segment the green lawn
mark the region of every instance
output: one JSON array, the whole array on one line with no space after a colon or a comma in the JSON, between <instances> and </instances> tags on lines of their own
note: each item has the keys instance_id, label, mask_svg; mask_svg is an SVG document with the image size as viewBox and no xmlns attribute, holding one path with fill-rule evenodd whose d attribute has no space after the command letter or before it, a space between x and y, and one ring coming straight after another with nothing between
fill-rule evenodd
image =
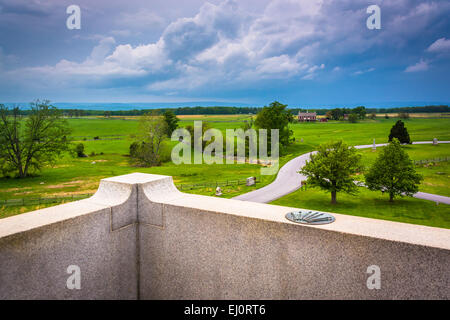
<instances>
[{"instance_id":1,"label":"green lawn","mask_svg":"<svg viewBox=\"0 0 450 320\"><path fill-rule=\"evenodd\" d=\"M252 164L215 165L175 165L169 162L159 167L147 168L138 168L129 165L127 155L138 126L137 118L128 117L107 119L95 118L72 119L68 120L73 130L74 143L82 142L85 146L85 153L89 155L93 152L97 155L86 158L76 158L66 155L52 167L44 168L38 176L21 179L0 178L0 200L11 199L56 196L72 194L94 193L101 178L136 172L159 174L173 176L176 184L209 182L239 179L244 179L250 176L260 176L260 166ZM321 143L334 139L342 139L351 145L360 144L371 144L375 137L377 143L387 142L387 137L390 129L397 119L379 119L375 121L369 120L354 124L346 122L331 121L327 123L295 123L291 125L296 142L288 148L280 160L280 166L296 156L314 150ZM450 140L450 119L413 119L404 121L413 140L432 140L435 136L440 140ZM222 116L213 116L181 116L180 126L192 125L194 120L208 121L212 127L219 129L224 133L226 129L240 128L250 115ZM424 184L423 191L437 190L442 194L448 194L448 168L444 164L431 168L419 168L434 177L429 186ZM411 157L415 159L426 159L435 157L436 149L443 155L448 155L449 147L442 144L432 149L417 150L417 154ZM241 185L223 188L225 198L229 198L255 189ZM34 210L36 207L24 208L5 207L0 209L0 215L5 216L20 213L24 210ZM215 191L210 188L185 191L200 194L212 195ZM276 176L263 176L257 187L263 186L273 181ZM368 160L375 155L368 150ZM446 172L446 174L430 174L434 171L439 172ZM97 135L100 140L93 140Z\"/></svg>"},{"instance_id":2,"label":"green lawn","mask_svg":"<svg viewBox=\"0 0 450 320\"><path fill-rule=\"evenodd\" d=\"M317 122L313 123L296 123L290 126L297 141L303 138L305 144L317 145L332 140L341 139L351 145L372 144L375 137L377 143L384 143L388 142L388 136L391 128L398 119L378 119L376 120L365 120L358 123L352 123L341 121L331 121L324 123ZM413 141L430 141L434 138L441 140L450 140L450 119L415 119L403 120Z\"/></svg>"},{"instance_id":3,"label":"green lawn","mask_svg":"<svg viewBox=\"0 0 450 320\"><path fill-rule=\"evenodd\" d=\"M449 162L445 161L441 162L430 162L429 164L419 165L416 166L416 170L423 175L424 179L419 187L419 191L421 191L446 196L450 196L450 188L449 184L450 172L450 167ZM408 154L411 160L427 160L439 158L450 158L450 144L440 144L436 146L430 145L413 145L401 146ZM377 150L368 149L360 150L362 157L362 162L366 171L370 168L383 148L377 148ZM358 180L363 180L363 176Z\"/></svg>"},{"instance_id":4,"label":"green lawn","mask_svg":"<svg viewBox=\"0 0 450 320\"><path fill-rule=\"evenodd\" d=\"M360 193L356 196L338 193L337 197L338 203L334 205L330 203L330 194L321 190L312 188L307 190L299 190L270 203L273 204L301 208L352 215L401 222L445 228L450 228L450 206L443 204L437 205L433 202L408 197L395 199L393 203L389 202L388 195L384 195L380 192L376 192L370 191L365 188L358 188Z\"/></svg>"},{"instance_id":5,"label":"green lawn","mask_svg":"<svg viewBox=\"0 0 450 320\"><path fill-rule=\"evenodd\" d=\"M276 200L272 204L348 214L367 217L447 228L450 228L450 206L443 204L437 205L433 202L409 197L399 198L393 203L389 203L388 196L378 192L373 192L363 188L359 188L360 193L356 196L344 194L338 194L338 204L334 205L330 204L330 193L316 189L300 190ZM420 191L442 195L450 196L449 178L450 174L450 164L445 161L431 164L416 166L418 172L423 175L424 179L419 187ZM412 160L425 160L446 157L450 157L450 144L441 144L436 146L430 145L411 145L403 146ZM366 170L372 165L383 148L378 147L375 152L371 148L357 151L362 155L362 162ZM359 180L364 180L362 175Z\"/></svg>"}]
</instances>

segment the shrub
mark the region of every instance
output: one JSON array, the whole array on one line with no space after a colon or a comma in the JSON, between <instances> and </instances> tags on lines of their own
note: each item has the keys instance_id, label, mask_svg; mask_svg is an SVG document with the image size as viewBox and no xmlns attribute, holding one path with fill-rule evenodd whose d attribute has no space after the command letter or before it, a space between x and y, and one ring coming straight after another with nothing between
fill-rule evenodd
<instances>
[{"instance_id":1,"label":"shrub","mask_svg":"<svg viewBox=\"0 0 450 320\"><path fill-rule=\"evenodd\" d=\"M75 150L75 151L77 155L77 157L86 157L85 153L84 155L84 150L85 148L83 143L80 143L76 145Z\"/></svg>"}]
</instances>

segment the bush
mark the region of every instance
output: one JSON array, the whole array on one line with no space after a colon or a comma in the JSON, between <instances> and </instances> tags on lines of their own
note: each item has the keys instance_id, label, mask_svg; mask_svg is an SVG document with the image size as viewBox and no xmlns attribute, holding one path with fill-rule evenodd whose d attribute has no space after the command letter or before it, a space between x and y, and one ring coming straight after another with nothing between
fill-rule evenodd
<instances>
[{"instance_id":1,"label":"bush","mask_svg":"<svg viewBox=\"0 0 450 320\"><path fill-rule=\"evenodd\" d=\"M138 156L139 148L139 144L138 142L134 142L130 145L129 149L129 153L131 158L137 158Z\"/></svg>"},{"instance_id":2,"label":"bush","mask_svg":"<svg viewBox=\"0 0 450 320\"><path fill-rule=\"evenodd\" d=\"M389 119L390 118L388 114L385 114L385 119Z\"/></svg>"},{"instance_id":3,"label":"bush","mask_svg":"<svg viewBox=\"0 0 450 320\"><path fill-rule=\"evenodd\" d=\"M402 119L409 119L410 117L409 113L403 112L402 112L398 114L398 117Z\"/></svg>"},{"instance_id":4,"label":"bush","mask_svg":"<svg viewBox=\"0 0 450 320\"><path fill-rule=\"evenodd\" d=\"M100 138L99 136L96 136L92 139L97 140L101 139Z\"/></svg>"}]
</instances>

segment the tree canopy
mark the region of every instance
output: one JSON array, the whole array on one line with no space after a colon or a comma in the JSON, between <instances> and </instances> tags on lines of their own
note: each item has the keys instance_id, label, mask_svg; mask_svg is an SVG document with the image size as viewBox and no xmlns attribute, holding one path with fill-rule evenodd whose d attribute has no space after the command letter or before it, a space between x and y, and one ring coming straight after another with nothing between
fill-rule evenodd
<instances>
[{"instance_id":1,"label":"tree canopy","mask_svg":"<svg viewBox=\"0 0 450 320\"><path fill-rule=\"evenodd\" d=\"M412 142L409 135L407 128L404 125L403 121L399 120L398 120L391 129L389 136L389 142L393 141L394 138L398 139L400 143L404 143L411 144Z\"/></svg>"},{"instance_id":2,"label":"tree canopy","mask_svg":"<svg viewBox=\"0 0 450 320\"><path fill-rule=\"evenodd\" d=\"M166 134L170 137L172 134L172 132L178 128L178 124L179 120L173 112L174 111L168 110L164 112L163 116L165 121L167 125L167 130Z\"/></svg>"},{"instance_id":3,"label":"tree canopy","mask_svg":"<svg viewBox=\"0 0 450 320\"><path fill-rule=\"evenodd\" d=\"M161 117L154 113L150 113L140 118L138 140L134 142L130 145L130 159L133 164L146 167L159 165L166 160L166 146L164 140L167 136L167 122Z\"/></svg>"},{"instance_id":4,"label":"tree canopy","mask_svg":"<svg viewBox=\"0 0 450 320\"><path fill-rule=\"evenodd\" d=\"M67 138L71 131L66 120L62 118L62 114L60 110L50 105L48 101L36 101L31 104L31 108L27 117L21 116L21 111L17 106L11 110L0 104L0 168L5 176L14 172L19 178L27 177L31 172L35 172L39 170L47 164L52 163L60 156L63 151L69 150L69 140Z\"/></svg>"},{"instance_id":5,"label":"tree canopy","mask_svg":"<svg viewBox=\"0 0 450 320\"><path fill-rule=\"evenodd\" d=\"M412 195L418 191L418 186L423 178L416 171L413 163L406 152L405 152L398 141L395 137L390 144L383 149L373 165L365 177L367 187L371 190L377 190L389 193L391 203L395 196Z\"/></svg>"},{"instance_id":6,"label":"tree canopy","mask_svg":"<svg viewBox=\"0 0 450 320\"><path fill-rule=\"evenodd\" d=\"M257 115L254 124L257 129L267 129L268 140L270 144L271 138L271 129L279 129L279 143L283 146L289 145L292 141L291 137L293 134L292 130L289 129L289 123L293 117L291 113L286 109L287 105L282 104L276 101L270 104L269 106L265 106Z\"/></svg>"},{"instance_id":7,"label":"tree canopy","mask_svg":"<svg viewBox=\"0 0 450 320\"><path fill-rule=\"evenodd\" d=\"M324 190L331 192L331 203L337 203L337 192L345 192L354 195L357 191L357 186L355 185L353 176L358 170L360 166L360 160L361 156L357 153L355 147L350 147L342 141L338 141L319 145L317 153L311 154L310 159L299 172L307 177L307 184L313 187L318 187Z\"/></svg>"}]
</instances>

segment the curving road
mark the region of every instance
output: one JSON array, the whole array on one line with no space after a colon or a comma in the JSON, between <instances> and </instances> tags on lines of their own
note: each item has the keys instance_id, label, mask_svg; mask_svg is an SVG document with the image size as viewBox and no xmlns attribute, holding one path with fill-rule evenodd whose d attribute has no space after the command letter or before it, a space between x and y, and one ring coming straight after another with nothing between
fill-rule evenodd
<instances>
[{"instance_id":1,"label":"curving road","mask_svg":"<svg viewBox=\"0 0 450 320\"><path fill-rule=\"evenodd\" d=\"M270 184L264 187L232 198L238 200L265 203L271 202L295 191L301 187L301 181L306 180L305 176L298 173L299 170L305 165L307 160L309 160L311 154L317 151L306 153L287 162L279 171L275 180ZM450 197L443 196L420 192L418 192L413 196L416 198L428 200L446 204L450 204ZM371 148L373 144L368 145L363 145L355 146L356 149ZM421 141L419 142L413 142L413 144L432 144L432 141ZM387 143L376 144L377 147L382 147L387 145ZM439 143L450 143L450 141L439 141Z\"/></svg>"}]
</instances>

